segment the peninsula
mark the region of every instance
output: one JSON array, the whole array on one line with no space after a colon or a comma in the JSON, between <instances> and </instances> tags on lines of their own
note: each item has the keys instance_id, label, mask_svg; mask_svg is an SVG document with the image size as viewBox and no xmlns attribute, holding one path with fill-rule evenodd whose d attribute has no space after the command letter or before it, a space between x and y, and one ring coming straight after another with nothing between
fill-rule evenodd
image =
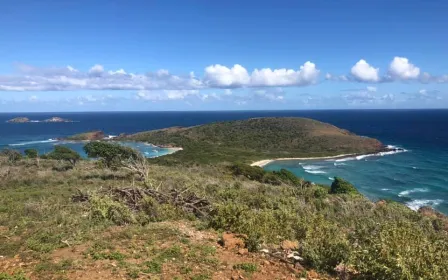
<instances>
[{"instance_id":1,"label":"peninsula","mask_svg":"<svg viewBox=\"0 0 448 280\"><path fill-rule=\"evenodd\" d=\"M382 151L387 148L379 141L371 138L358 136L348 131L329 124L306 118L252 118L254 119L220 122L190 127L174 127L121 136L116 139L147 142L159 146L167 146L180 147L184 149L182 153L178 153L164 157L164 160L172 160L200 162L204 163L241 161L247 163L251 163L255 161L278 158L299 158L330 157L353 154L368 154Z\"/></svg>"}]
</instances>

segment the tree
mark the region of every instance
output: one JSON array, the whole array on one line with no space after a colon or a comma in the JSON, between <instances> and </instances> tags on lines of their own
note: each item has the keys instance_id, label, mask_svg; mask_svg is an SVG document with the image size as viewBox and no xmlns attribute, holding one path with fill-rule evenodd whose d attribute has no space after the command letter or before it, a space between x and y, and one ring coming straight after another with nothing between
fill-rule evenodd
<instances>
[{"instance_id":1,"label":"tree","mask_svg":"<svg viewBox=\"0 0 448 280\"><path fill-rule=\"evenodd\" d=\"M19 151L11 149L5 149L1 151L0 152L0 156L4 156L7 157L9 162L13 163L21 159L22 158L22 154Z\"/></svg>"},{"instance_id":2,"label":"tree","mask_svg":"<svg viewBox=\"0 0 448 280\"><path fill-rule=\"evenodd\" d=\"M81 159L81 156L75 151L67 147L57 145L59 146L55 146L54 151L50 152L47 156L51 159L68 161L70 163L74 166L75 166L77 162Z\"/></svg>"},{"instance_id":3,"label":"tree","mask_svg":"<svg viewBox=\"0 0 448 280\"><path fill-rule=\"evenodd\" d=\"M35 149L26 149L24 152L27 158L33 159L38 157L38 151Z\"/></svg>"},{"instance_id":4,"label":"tree","mask_svg":"<svg viewBox=\"0 0 448 280\"><path fill-rule=\"evenodd\" d=\"M116 143L111 143L99 141L90 142L84 146L84 150L89 158L98 158L102 160L107 167L115 167L121 164L121 160L136 159L139 157L139 153L135 150L129 147L126 147Z\"/></svg>"},{"instance_id":5,"label":"tree","mask_svg":"<svg viewBox=\"0 0 448 280\"><path fill-rule=\"evenodd\" d=\"M345 180L341 178L337 177L335 177L333 183L332 182L330 193L333 194L356 194L360 193L358 191L352 184Z\"/></svg>"}]
</instances>

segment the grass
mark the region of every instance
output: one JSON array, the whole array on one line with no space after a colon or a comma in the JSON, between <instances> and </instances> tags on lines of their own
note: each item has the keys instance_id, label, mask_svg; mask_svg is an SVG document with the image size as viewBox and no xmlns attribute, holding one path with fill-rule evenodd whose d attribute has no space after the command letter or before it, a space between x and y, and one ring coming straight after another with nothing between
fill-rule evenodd
<instances>
[{"instance_id":1,"label":"grass","mask_svg":"<svg viewBox=\"0 0 448 280\"><path fill-rule=\"evenodd\" d=\"M75 263L80 260L84 265L97 262L115 264L110 270L126 278L140 278L143 274L158 275L170 269L172 276L190 279L209 279L220 269L222 261L213 243L195 240L183 234L174 226L178 221L192 223L206 230L229 231L247 235L246 246L254 252L261 246L277 246L284 240L298 240L300 245L299 251L306 267L334 274L336 266L343 264L353 268L360 279L448 279L448 235L445 229L446 218L442 215L423 215L395 202L374 203L360 195L352 195L352 186L341 193L332 193L329 186L310 185L286 172L270 173L267 181L265 171L241 165L236 173L232 166L216 165L179 165L175 167L154 164L149 167L151 178L160 191L182 187L209 201L213 208L208 216L200 220L187 215L174 205L161 203L152 205L157 211L155 218L143 224L139 222L142 216L149 216L148 212L130 210L124 202L110 197L103 197L110 202L101 205L104 214L114 210L115 215L103 215L101 219L92 214L99 209L94 202L72 203L71 197L78 189L93 196L106 187L120 187L127 186L144 187L143 183L125 170L109 171L90 161L80 161L73 170L57 171L52 169L58 162L51 160L41 160L38 167L33 160L25 159L12 163L0 160L0 175L5 168L12 171L0 180L0 253L9 259L19 254L23 259L34 263L33 271L44 278L50 275L63 276L78 268ZM55 261L52 253L62 249L67 250L83 246L86 258L73 256L62 261ZM234 267L247 273L258 273L256 264L241 262ZM0 279L26 279L19 276L3 273ZM126 223L115 214L120 208L127 216Z\"/></svg>"},{"instance_id":2,"label":"grass","mask_svg":"<svg viewBox=\"0 0 448 280\"><path fill-rule=\"evenodd\" d=\"M239 264L235 264L233 267L233 268L238 270L242 270L249 273L253 273L257 271L258 269L257 265L252 263L241 263Z\"/></svg>"}]
</instances>

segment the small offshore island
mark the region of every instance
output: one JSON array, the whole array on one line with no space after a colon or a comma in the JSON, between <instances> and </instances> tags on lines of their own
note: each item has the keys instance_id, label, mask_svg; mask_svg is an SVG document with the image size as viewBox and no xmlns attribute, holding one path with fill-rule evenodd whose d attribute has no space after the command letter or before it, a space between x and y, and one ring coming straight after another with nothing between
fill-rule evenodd
<instances>
[{"instance_id":1,"label":"small offshore island","mask_svg":"<svg viewBox=\"0 0 448 280\"><path fill-rule=\"evenodd\" d=\"M67 123L74 122L74 121L57 117L52 117L48 119L42 120L32 120L26 117L18 117L11 119L6 121L6 122L11 123Z\"/></svg>"},{"instance_id":2,"label":"small offshore island","mask_svg":"<svg viewBox=\"0 0 448 280\"><path fill-rule=\"evenodd\" d=\"M40 155L35 151L27 151L25 159L18 151L8 150L0 154L0 179L2 183L0 201L0 269L11 275L16 273L21 277L4 279L54 279L62 276L68 279L88 279L94 272L102 279L135 279L139 278L188 279L394 279L448 279L448 217L428 206L414 211L400 203L389 200L371 201L361 194L354 185L341 178L335 178L331 185L312 183L286 170L270 171L250 164L271 159L312 158L373 154L395 151L375 139L360 136L326 123L304 118L257 118L245 120L219 122L191 127L174 127L109 138L101 131L88 132L61 139L68 141L80 141L89 155L97 160L84 160L75 151L59 146L49 154ZM165 147L183 147L175 153L148 159L128 148L116 145L127 140Z\"/></svg>"}]
</instances>

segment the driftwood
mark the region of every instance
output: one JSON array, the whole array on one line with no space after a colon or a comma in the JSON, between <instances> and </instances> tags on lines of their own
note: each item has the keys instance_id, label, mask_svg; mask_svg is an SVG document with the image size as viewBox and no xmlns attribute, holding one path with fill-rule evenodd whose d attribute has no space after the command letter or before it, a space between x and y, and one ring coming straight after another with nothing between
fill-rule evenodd
<instances>
[{"instance_id":1,"label":"driftwood","mask_svg":"<svg viewBox=\"0 0 448 280\"><path fill-rule=\"evenodd\" d=\"M101 193L110 197L114 200L124 203L127 207L133 211L140 211L142 206L141 201L148 196L154 199L161 204L170 204L183 210L184 212L191 213L198 217L205 217L211 212L211 205L209 201L199 197L193 192L189 191L189 189L185 189L181 191L174 188L165 193L149 188L127 187L125 188L113 188L103 189ZM83 202L89 200L89 194L84 194L79 189L77 194L72 196L72 202Z\"/></svg>"}]
</instances>

